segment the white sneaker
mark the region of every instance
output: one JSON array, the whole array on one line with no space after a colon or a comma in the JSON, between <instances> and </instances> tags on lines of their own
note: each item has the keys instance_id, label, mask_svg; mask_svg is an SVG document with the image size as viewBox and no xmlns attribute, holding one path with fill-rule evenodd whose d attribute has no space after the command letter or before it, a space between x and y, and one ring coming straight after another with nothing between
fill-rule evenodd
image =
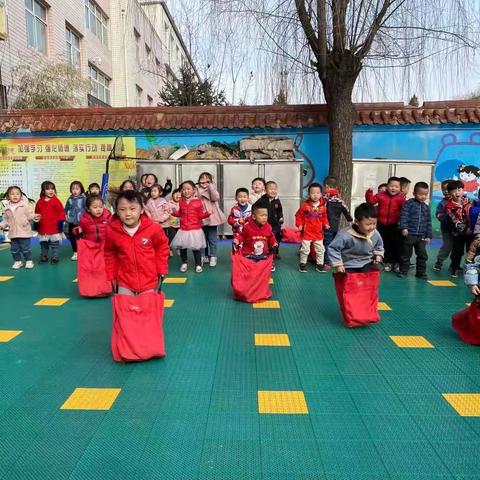
<instances>
[{"instance_id":1,"label":"white sneaker","mask_svg":"<svg viewBox=\"0 0 480 480\"><path fill-rule=\"evenodd\" d=\"M210 257L209 266L211 267L215 267L217 264L217 257Z\"/></svg>"},{"instance_id":2,"label":"white sneaker","mask_svg":"<svg viewBox=\"0 0 480 480\"><path fill-rule=\"evenodd\" d=\"M30 269L34 268L34 264L33 261L29 260L31 261L26 261L25 267L26 269Z\"/></svg>"},{"instance_id":3,"label":"white sneaker","mask_svg":"<svg viewBox=\"0 0 480 480\"><path fill-rule=\"evenodd\" d=\"M203 270L202 266L198 265L197 265L195 269L196 274L197 273L199 273L203 272Z\"/></svg>"},{"instance_id":4,"label":"white sneaker","mask_svg":"<svg viewBox=\"0 0 480 480\"><path fill-rule=\"evenodd\" d=\"M186 272L188 269L188 265L187 263L183 263L180 268L180 272Z\"/></svg>"},{"instance_id":5,"label":"white sneaker","mask_svg":"<svg viewBox=\"0 0 480 480\"><path fill-rule=\"evenodd\" d=\"M15 261L11 268L16 270L21 268L23 265L24 264L20 261Z\"/></svg>"},{"instance_id":6,"label":"white sneaker","mask_svg":"<svg viewBox=\"0 0 480 480\"><path fill-rule=\"evenodd\" d=\"M77 261L77 254L76 252L74 253L73 254L71 258L72 261Z\"/></svg>"},{"instance_id":7,"label":"white sneaker","mask_svg":"<svg viewBox=\"0 0 480 480\"><path fill-rule=\"evenodd\" d=\"M392 271L392 264L388 263L387 262L384 266L384 271L388 272Z\"/></svg>"}]
</instances>

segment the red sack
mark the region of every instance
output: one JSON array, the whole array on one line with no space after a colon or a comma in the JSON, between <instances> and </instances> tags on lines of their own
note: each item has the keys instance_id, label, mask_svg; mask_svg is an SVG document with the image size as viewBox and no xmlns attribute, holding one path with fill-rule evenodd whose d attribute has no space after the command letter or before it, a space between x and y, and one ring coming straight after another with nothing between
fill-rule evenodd
<instances>
[{"instance_id":1,"label":"red sack","mask_svg":"<svg viewBox=\"0 0 480 480\"><path fill-rule=\"evenodd\" d=\"M78 249L77 268L77 278L79 294L86 297L100 297L109 296L112 291L112 283L106 279L104 252L104 244L90 241L83 239L78 239L77 244Z\"/></svg>"},{"instance_id":2,"label":"red sack","mask_svg":"<svg viewBox=\"0 0 480 480\"><path fill-rule=\"evenodd\" d=\"M163 292L151 291L135 296L117 294L112 297L113 319L111 345L113 359L118 362L141 361L156 357L162 357L166 355L164 345L163 324L164 296Z\"/></svg>"},{"instance_id":3,"label":"red sack","mask_svg":"<svg viewBox=\"0 0 480 480\"><path fill-rule=\"evenodd\" d=\"M364 273L335 273L334 278L337 297L342 313L344 322L347 327L353 328L380 321L378 310L378 289L380 272L376 270L373 271Z\"/></svg>"},{"instance_id":4,"label":"red sack","mask_svg":"<svg viewBox=\"0 0 480 480\"><path fill-rule=\"evenodd\" d=\"M301 243L301 233L297 228L293 227L285 227L281 229L282 237L282 242L289 243Z\"/></svg>"},{"instance_id":5,"label":"red sack","mask_svg":"<svg viewBox=\"0 0 480 480\"><path fill-rule=\"evenodd\" d=\"M271 276L272 262L272 254L267 259L257 261L249 259L238 253L233 253L231 256L232 267L231 274L231 282L234 298L237 300L249 303L255 303L269 299L272 295L269 285L269 280Z\"/></svg>"},{"instance_id":6,"label":"red sack","mask_svg":"<svg viewBox=\"0 0 480 480\"><path fill-rule=\"evenodd\" d=\"M478 302L474 300L469 307L453 314L452 317L452 327L456 330L463 341L469 344L476 345L480 345L480 308Z\"/></svg>"}]
</instances>

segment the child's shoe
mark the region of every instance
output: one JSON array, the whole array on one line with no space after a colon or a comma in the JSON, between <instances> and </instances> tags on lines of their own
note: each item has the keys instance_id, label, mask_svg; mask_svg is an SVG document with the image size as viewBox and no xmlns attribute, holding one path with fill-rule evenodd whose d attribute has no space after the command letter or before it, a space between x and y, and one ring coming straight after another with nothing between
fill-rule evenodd
<instances>
[{"instance_id":1,"label":"child's shoe","mask_svg":"<svg viewBox=\"0 0 480 480\"><path fill-rule=\"evenodd\" d=\"M436 262L433 267L433 270L437 272L440 272L442 268L442 264L438 262Z\"/></svg>"},{"instance_id":2,"label":"child's shoe","mask_svg":"<svg viewBox=\"0 0 480 480\"><path fill-rule=\"evenodd\" d=\"M206 264L210 263L209 262L209 257L207 256L203 256L201 259L201 265Z\"/></svg>"},{"instance_id":3,"label":"child's shoe","mask_svg":"<svg viewBox=\"0 0 480 480\"><path fill-rule=\"evenodd\" d=\"M26 261L25 267L26 269L30 269L34 268L34 264L33 261L29 260L31 261Z\"/></svg>"},{"instance_id":4,"label":"child's shoe","mask_svg":"<svg viewBox=\"0 0 480 480\"><path fill-rule=\"evenodd\" d=\"M397 275L397 277L402 278L407 278L407 274L402 272L398 272Z\"/></svg>"},{"instance_id":5,"label":"child's shoe","mask_svg":"<svg viewBox=\"0 0 480 480\"><path fill-rule=\"evenodd\" d=\"M72 261L77 261L77 252L74 252L71 258Z\"/></svg>"},{"instance_id":6,"label":"child's shoe","mask_svg":"<svg viewBox=\"0 0 480 480\"><path fill-rule=\"evenodd\" d=\"M385 272L389 272L392 271L392 264L388 263L387 262L384 266L384 270Z\"/></svg>"},{"instance_id":7,"label":"child's shoe","mask_svg":"<svg viewBox=\"0 0 480 480\"><path fill-rule=\"evenodd\" d=\"M40 263L47 263L48 261L48 256L46 255L41 255L40 259Z\"/></svg>"},{"instance_id":8,"label":"child's shoe","mask_svg":"<svg viewBox=\"0 0 480 480\"><path fill-rule=\"evenodd\" d=\"M22 261L15 261L11 268L15 270L20 269L23 265Z\"/></svg>"},{"instance_id":9,"label":"child's shoe","mask_svg":"<svg viewBox=\"0 0 480 480\"><path fill-rule=\"evenodd\" d=\"M323 264L317 264L316 267L316 271L320 273L326 273L326 272L325 268Z\"/></svg>"},{"instance_id":10,"label":"child's shoe","mask_svg":"<svg viewBox=\"0 0 480 480\"><path fill-rule=\"evenodd\" d=\"M275 269L275 265L273 262L271 270L273 272L275 272L276 268Z\"/></svg>"},{"instance_id":11,"label":"child's shoe","mask_svg":"<svg viewBox=\"0 0 480 480\"><path fill-rule=\"evenodd\" d=\"M307 272L307 268L306 264L302 263L300 263L299 266L299 271L303 273Z\"/></svg>"},{"instance_id":12,"label":"child's shoe","mask_svg":"<svg viewBox=\"0 0 480 480\"><path fill-rule=\"evenodd\" d=\"M195 272L198 273L202 273L203 271L203 269L201 265L197 265L195 268Z\"/></svg>"},{"instance_id":13,"label":"child's shoe","mask_svg":"<svg viewBox=\"0 0 480 480\"><path fill-rule=\"evenodd\" d=\"M454 278L458 278L458 273L456 269L449 268L449 273L450 277Z\"/></svg>"},{"instance_id":14,"label":"child's shoe","mask_svg":"<svg viewBox=\"0 0 480 480\"><path fill-rule=\"evenodd\" d=\"M209 264L210 267L216 267L217 263L217 257L210 257Z\"/></svg>"},{"instance_id":15,"label":"child's shoe","mask_svg":"<svg viewBox=\"0 0 480 480\"><path fill-rule=\"evenodd\" d=\"M183 263L180 268L180 272L186 272L188 269L188 265L187 263Z\"/></svg>"},{"instance_id":16,"label":"child's shoe","mask_svg":"<svg viewBox=\"0 0 480 480\"><path fill-rule=\"evenodd\" d=\"M416 274L415 277L419 279L428 280L428 277L426 273L422 273L424 274Z\"/></svg>"},{"instance_id":17,"label":"child's shoe","mask_svg":"<svg viewBox=\"0 0 480 480\"><path fill-rule=\"evenodd\" d=\"M59 258L57 257L52 257L50 261L51 264L55 264L59 263Z\"/></svg>"},{"instance_id":18,"label":"child's shoe","mask_svg":"<svg viewBox=\"0 0 480 480\"><path fill-rule=\"evenodd\" d=\"M395 273L400 273L400 266L399 264L395 264L393 268L393 269Z\"/></svg>"}]
</instances>

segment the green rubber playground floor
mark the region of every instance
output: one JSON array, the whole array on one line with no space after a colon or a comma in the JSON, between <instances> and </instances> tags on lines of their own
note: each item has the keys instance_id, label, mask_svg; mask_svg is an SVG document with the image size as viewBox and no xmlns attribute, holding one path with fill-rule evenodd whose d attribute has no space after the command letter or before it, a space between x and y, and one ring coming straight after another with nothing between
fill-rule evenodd
<instances>
[{"instance_id":1,"label":"green rubber playground floor","mask_svg":"<svg viewBox=\"0 0 480 480\"><path fill-rule=\"evenodd\" d=\"M411 278L403 280L389 273L382 276L381 301L385 303L381 323L352 331L342 326L330 274L298 273L295 247L284 247L274 276L272 308L257 308L232 300L229 282L229 246L222 245L217 269L206 268L203 274L178 273L179 258L172 258L169 277L186 278L186 282L164 284L165 297L174 303L164 311L167 358L136 364L119 365L112 361L109 347L111 316L109 299L81 299L76 292L75 269L68 246L63 246L60 265L37 265L34 270L12 271L9 250L0 251L0 478L21 480L240 479L329 479L333 480L400 479L480 479L480 349L462 343L450 326L451 313L464 307L471 297L459 278L449 286L437 286ZM59 299L58 306L34 305L42 299ZM451 280L444 274L431 274L431 280Z\"/></svg>"}]
</instances>

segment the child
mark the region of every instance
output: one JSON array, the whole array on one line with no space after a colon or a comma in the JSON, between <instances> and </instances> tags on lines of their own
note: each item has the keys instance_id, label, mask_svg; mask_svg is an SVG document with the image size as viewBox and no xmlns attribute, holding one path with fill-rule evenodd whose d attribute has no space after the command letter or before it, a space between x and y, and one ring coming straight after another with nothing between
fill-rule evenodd
<instances>
[{"instance_id":1,"label":"child","mask_svg":"<svg viewBox=\"0 0 480 480\"><path fill-rule=\"evenodd\" d=\"M387 190L387 183L383 183L379 185L378 185L377 189L377 193L385 193Z\"/></svg>"},{"instance_id":2,"label":"child","mask_svg":"<svg viewBox=\"0 0 480 480\"><path fill-rule=\"evenodd\" d=\"M134 182L130 180L126 180L122 182L119 188L119 190L120 192L128 190L136 190L136 186Z\"/></svg>"},{"instance_id":3,"label":"child","mask_svg":"<svg viewBox=\"0 0 480 480\"><path fill-rule=\"evenodd\" d=\"M443 263L451 253L453 244L453 236L448 227L448 222L445 210L445 208L450 198L447 187L452 180L448 179L441 182L441 187L443 198L437 205L435 215L440 224L442 239L442 244L438 252L437 258L433 268L437 272L441 271Z\"/></svg>"},{"instance_id":4,"label":"child","mask_svg":"<svg viewBox=\"0 0 480 480\"><path fill-rule=\"evenodd\" d=\"M163 223L169 219L170 215L170 207L166 199L162 196L163 188L158 184L153 184L150 189L150 197L146 203L145 212L152 220L163 225Z\"/></svg>"},{"instance_id":5,"label":"child","mask_svg":"<svg viewBox=\"0 0 480 480\"><path fill-rule=\"evenodd\" d=\"M432 225L430 207L426 202L428 198L429 188L428 184L424 182L417 182L414 187L413 198L409 199L402 207L399 226L403 237L403 248L401 256L400 272L397 274L401 279L407 276L410 264L410 261L414 248L416 256L416 277L422 279L427 279L426 268L426 263L428 259L426 245L432 240Z\"/></svg>"},{"instance_id":6,"label":"child","mask_svg":"<svg viewBox=\"0 0 480 480\"><path fill-rule=\"evenodd\" d=\"M307 267L306 263L310 252L312 242L316 253L316 269L320 274L326 271L324 267L324 255L325 249L323 243L324 233L324 229L328 231L330 227L327 215L327 210L326 203L322 195L322 186L318 183L312 183L308 188L308 198L306 202L302 204L295 215L295 221L297 228L301 231L302 241L300 251L299 272L307 272Z\"/></svg>"},{"instance_id":7,"label":"child","mask_svg":"<svg viewBox=\"0 0 480 480\"><path fill-rule=\"evenodd\" d=\"M383 240L385 247L385 271L392 271L392 269L398 273L400 270L399 265L400 259L401 237L398 225L401 209L406 200L405 195L401 193L400 179L397 177L390 177L387 183L387 191L384 193L379 193L374 195L371 189L367 190L365 196L367 202L372 205L378 205L378 230Z\"/></svg>"},{"instance_id":8,"label":"child","mask_svg":"<svg viewBox=\"0 0 480 480\"><path fill-rule=\"evenodd\" d=\"M169 253L168 242L161 227L144 214L143 197L139 191L125 191L119 193L115 203L116 213L106 227L105 248L105 262L107 277L113 284L118 293L129 295L134 295L151 291L157 288L160 278L168 273L168 261Z\"/></svg>"},{"instance_id":9,"label":"child","mask_svg":"<svg viewBox=\"0 0 480 480\"><path fill-rule=\"evenodd\" d=\"M50 181L44 181L41 186L40 198L35 207L35 213L40 215L40 219L38 223L38 231L41 249L40 263L48 262L48 256L50 251L51 255L50 263L55 264L59 263L59 245L62 238L63 226L65 219L65 214L63 206L56 195L56 188L54 183Z\"/></svg>"},{"instance_id":10,"label":"child","mask_svg":"<svg viewBox=\"0 0 480 480\"><path fill-rule=\"evenodd\" d=\"M101 188L99 184L95 182L89 185L87 191L87 196L90 195L101 195Z\"/></svg>"},{"instance_id":11,"label":"child","mask_svg":"<svg viewBox=\"0 0 480 480\"><path fill-rule=\"evenodd\" d=\"M401 193L402 193L406 196L408 196L410 189L411 182L408 178L404 177L400 177L400 187Z\"/></svg>"},{"instance_id":12,"label":"child","mask_svg":"<svg viewBox=\"0 0 480 480\"><path fill-rule=\"evenodd\" d=\"M152 173L142 174L141 183L142 187L141 192L143 194L148 198L149 197L151 188L155 185L159 185L158 179L156 175ZM164 187L162 187L162 191L161 196L166 197L172 190L172 182L168 177Z\"/></svg>"},{"instance_id":13,"label":"child","mask_svg":"<svg viewBox=\"0 0 480 480\"><path fill-rule=\"evenodd\" d=\"M329 256L332 262L332 266L337 268L337 272L342 273L368 272L372 270L378 270L384 254L383 241L379 233L376 229L377 219L377 213L375 207L366 203L362 203L355 209L354 218L354 223L351 227L347 227L339 232L329 247Z\"/></svg>"},{"instance_id":14,"label":"child","mask_svg":"<svg viewBox=\"0 0 480 480\"><path fill-rule=\"evenodd\" d=\"M445 206L445 212L447 225L447 229L451 231L453 240L452 244L451 263L449 270L450 276L457 277L462 257L466 249L468 249L472 238L469 219L469 212L471 205L469 200L464 194L464 185L462 181L454 180L447 184L447 191L450 198Z\"/></svg>"},{"instance_id":15,"label":"child","mask_svg":"<svg viewBox=\"0 0 480 480\"><path fill-rule=\"evenodd\" d=\"M168 202L169 209L170 213L168 220L163 224L164 231L167 236L169 240L170 245L174 237L175 237L180 226L180 222L179 218L172 215L172 212L176 212L179 208L179 204L181 197L181 193L180 189L175 189L172 193L171 198Z\"/></svg>"},{"instance_id":16,"label":"child","mask_svg":"<svg viewBox=\"0 0 480 480\"><path fill-rule=\"evenodd\" d=\"M70 240L73 252L71 259L73 261L77 261L77 246L76 237L73 231L79 224L80 218L85 210L85 191L83 185L80 181L73 181L70 185L70 192L71 194L65 205L66 220L68 224L68 236Z\"/></svg>"},{"instance_id":17,"label":"child","mask_svg":"<svg viewBox=\"0 0 480 480\"><path fill-rule=\"evenodd\" d=\"M199 175L197 194L201 200L205 210L210 213L209 217L203 220L203 231L205 236L207 247L205 251L204 261L209 263L210 268L217 266L217 252L218 226L222 225L226 220L225 216L219 206L220 196L213 181L213 177L209 172L204 172Z\"/></svg>"},{"instance_id":18,"label":"child","mask_svg":"<svg viewBox=\"0 0 480 480\"><path fill-rule=\"evenodd\" d=\"M181 186L182 197L179 203L179 209L176 211L172 211L172 215L180 218L180 228L171 243L171 249L179 248L182 262L180 269L181 272L186 272L188 268L187 259L187 249L191 249L195 260L195 270L198 274L202 272L201 249L206 247L205 236L202 229L202 220L210 216L210 212L206 212L200 199L195 197L195 184L190 180L182 183Z\"/></svg>"},{"instance_id":19,"label":"child","mask_svg":"<svg viewBox=\"0 0 480 480\"><path fill-rule=\"evenodd\" d=\"M272 227L272 229L277 241L277 251L275 255L275 259L280 259L279 250L279 246L281 238L281 227L284 221L283 216L283 210L282 205L277 193L277 184L273 181L268 181L266 184L266 193L260 198L265 201L268 208L268 221ZM273 266L273 271L275 270L275 266Z\"/></svg>"},{"instance_id":20,"label":"child","mask_svg":"<svg viewBox=\"0 0 480 480\"><path fill-rule=\"evenodd\" d=\"M323 242L325 251L325 269L328 270L330 268L328 256L328 248L338 232L340 225L340 221L342 213L348 223L353 221L348 208L341 198L337 185L337 178L333 176L327 176L324 180L325 189L324 196L327 206L327 215L330 228L324 230L324 238Z\"/></svg>"},{"instance_id":21,"label":"child","mask_svg":"<svg viewBox=\"0 0 480 480\"><path fill-rule=\"evenodd\" d=\"M252 207L251 219L245 224L242 230L233 240L234 246L240 246L240 253L248 258L256 260L266 259L272 250L277 247L277 240L268 221L268 211L267 204L261 200L255 203Z\"/></svg>"},{"instance_id":22,"label":"child","mask_svg":"<svg viewBox=\"0 0 480 480\"><path fill-rule=\"evenodd\" d=\"M237 203L232 207L230 213L228 217L228 223L232 226L232 230L233 238L235 238L238 234L242 232L244 226L250 217L252 213L252 209L249 200L249 191L245 188L238 188L235 194L235 198Z\"/></svg>"},{"instance_id":23,"label":"child","mask_svg":"<svg viewBox=\"0 0 480 480\"><path fill-rule=\"evenodd\" d=\"M252 190L250 193L249 203L252 205L262 197L266 192L266 183L265 179L260 177L257 177L252 180L252 182L251 186Z\"/></svg>"},{"instance_id":24,"label":"child","mask_svg":"<svg viewBox=\"0 0 480 480\"><path fill-rule=\"evenodd\" d=\"M106 227L111 217L111 214L104 206L103 198L99 195L89 195L86 199L86 210L80 218L79 226L74 233L81 234L84 239L97 243L102 243L105 239Z\"/></svg>"},{"instance_id":25,"label":"child","mask_svg":"<svg viewBox=\"0 0 480 480\"><path fill-rule=\"evenodd\" d=\"M31 251L31 238L33 234L30 222L32 220L38 221L41 218L39 214L33 214L29 207L28 201L23 198L23 194L20 188L16 186L9 186L6 192L6 196L8 202L4 209L3 216L3 220L0 224L0 231L8 227L11 246L11 251L14 261L12 269L19 269L23 266L22 257L25 261L25 268L30 269L34 267Z\"/></svg>"}]
</instances>

